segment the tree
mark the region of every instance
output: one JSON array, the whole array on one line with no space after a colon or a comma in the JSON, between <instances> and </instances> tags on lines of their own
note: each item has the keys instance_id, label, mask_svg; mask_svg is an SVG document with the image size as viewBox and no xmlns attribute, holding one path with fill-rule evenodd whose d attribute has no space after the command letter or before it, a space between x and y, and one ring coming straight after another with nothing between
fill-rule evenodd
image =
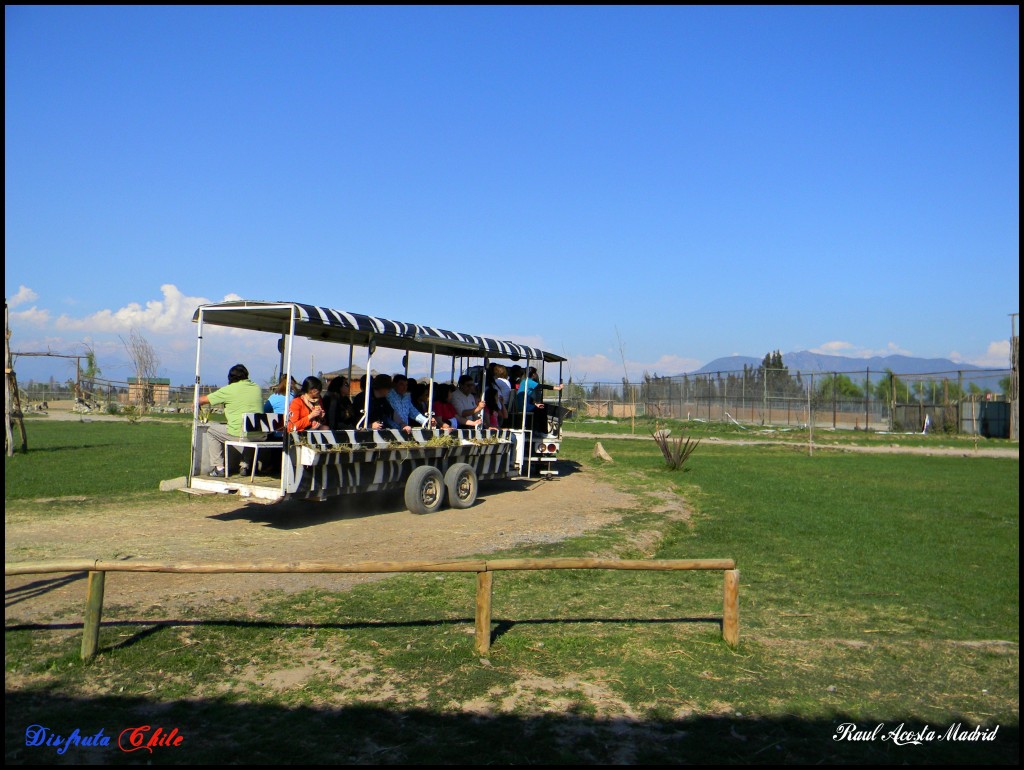
<instances>
[{"instance_id":1,"label":"tree","mask_svg":"<svg viewBox=\"0 0 1024 770\"><path fill-rule=\"evenodd\" d=\"M882 378L875 386L875 394L878 400L886 404L895 403L910 403L910 387L891 370L887 368L885 371L887 376Z\"/></svg>"},{"instance_id":2,"label":"tree","mask_svg":"<svg viewBox=\"0 0 1024 770\"><path fill-rule=\"evenodd\" d=\"M766 355L755 373L755 384L764 388L768 397L775 397L798 396L803 394L802 383L793 379L784 363L781 353L777 350Z\"/></svg>"},{"instance_id":3,"label":"tree","mask_svg":"<svg viewBox=\"0 0 1024 770\"><path fill-rule=\"evenodd\" d=\"M942 386L944 398L944 403L948 404L962 400L966 395L964 390L959 383L944 379Z\"/></svg>"},{"instance_id":4,"label":"tree","mask_svg":"<svg viewBox=\"0 0 1024 770\"><path fill-rule=\"evenodd\" d=\"M971 397L976 398L983 396L989 396L992 394L992 390L986 387L984 388L974 382L971 382L968 387L967 392Z\"/></svg>"},{"instance_id":5,"label":"tree","mask_svg":"<svg viewBox=\"0 0 1024 770\"><path fill-rule=\"evenodd\" d=\"M80 398L84 399L88 395L92 395L95 390L95 379L101 375L101 370L98 364L95 350L90 343L82 343L81 347L84 349L85 367L79 373L80 382L76 386L76 398ZM79 386L82 392L79 392Z\"/></svg>"},{"instance_id":6,"label":"tree","mask_svg":"<svg viewBox=\"0 0 1024 770\"><path fill-rule=\"evenodd\" d=\"M159 360L152 346L136 329L132 329L128 339L120 338L133 364L137 384L139 388L140 407L143 411L146 405L152 400L152 382L156 377Z\"/></svg>"},{"instance_id":7,"label":"tree","mask_svg":"<svg viewBox=\"0 0 1024 770\"><path fill-rule=\"evenodd\" d=\"M81 374L84 379L92 380L100 376L102 372L98 364L95 350L90 343L83 343L82 346L85 351L85 358L86 364L84 369Z\"/></svg>"},{"instance_id":8,"label":"tree","mask_svg":"<svg viewBox=\"0 0 1024 770\"><path fill-rule=\"evenodd\" d=\"M834 396L836 400L862 400L864 395L863 389L844 374L828 374L818 381L816 388L817 394L821 400L830 401Z\"/></svg>"}]
</instances>

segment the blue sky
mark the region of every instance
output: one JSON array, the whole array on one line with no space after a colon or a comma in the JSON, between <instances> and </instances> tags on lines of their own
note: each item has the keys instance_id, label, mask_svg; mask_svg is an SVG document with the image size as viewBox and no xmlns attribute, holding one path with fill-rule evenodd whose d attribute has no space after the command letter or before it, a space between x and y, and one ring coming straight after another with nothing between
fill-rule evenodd
<instances>
[{"instance_id":1,"label":"blue sky","mask_svg":"<svg viewBox=\"0 0 1024 770\"><path fill-rule=\"evenodd\" d=\"M228 297L300 301L540 345L570 358L575 379L602 380L650 372L675 375L723 355L805 350L856 356L896 353L1007 367L1011 314L1019 310L1019 11L1018 7L784 8L601 7L371 8L7 7L5 11L5 283L14 351L79 352L84 341L96 348L105 376L131 375L121 340L137 329L161 358L160 373L178 383L194 377L195 305ZM225 336L211 348L215 381L239 358L264 381L277 358L271 343ZM22 358L18 378L61 373L62 362ZM331 352L312 362L318 370L336 368Z\"/></svg>"}]
</instances>

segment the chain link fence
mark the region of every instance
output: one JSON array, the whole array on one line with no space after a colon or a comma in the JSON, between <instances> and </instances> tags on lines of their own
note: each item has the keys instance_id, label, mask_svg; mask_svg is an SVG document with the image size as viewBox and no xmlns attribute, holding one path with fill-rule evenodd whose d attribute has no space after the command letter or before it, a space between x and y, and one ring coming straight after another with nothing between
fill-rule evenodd
<instances>
[{"instance_id":1,"label":"chain link fence","mask_svg":"<svg viewBox=\"0 0 1024 770\"><path fill-rule=\"evenodd\" d=\"M787 369L751 369L669 377L646 377L640 382L567 383L561 402L582 419L610 419L645 417L730 422L749 425L827 428L903 432L942 432L1018 439L1016 379L1010 369L978 369L925 373L899 374L887 371L791 372ZM162 381L141 387L134 382L96 379L82 382L77 394L73 383L54 387L39 383L20 390L25 412L56 402L72 400L77 411L115 413L145 403L146 412L191 412L194 393L193 386L171 386Z\"/></svg>"},{"instance_id":2,"label":"chain link fence","mask_svg":"<svg viewBox=\"0 0 1024 770\"><path fill-rule=\"evenodd\" d=\"M46 383L30 383L18 389L23 412L44 411L52 406L70 403L73 411L84 413L102 413L115 414L141 408L150 413L190 413L193 407L194 387L185 385L171 386L165 381L157 381L140 384L133 379L128 381L97 379L85 380L77 385L72 381L64 384ZM215 387L203 387L201 393L211 392Z\"/></svg>"},{"instance_id":3,"label":"chain link fence","mask_svg":"<svg viewBox=\"0 0 1024 770\"><path fill-rule=\"evenodd\" d=\"M646 377L640 382L570 383L563 393L562 403L574 409L576 416L596 419L642 417L700 420L769 426L814 427L901 432L945 432L1009 438L1016 398L1011 399L1012 384L1011 369L961 370L944 372L901 374L888 371L806 372L759 368L671 377Z\"/></svg>"}]
</instances>

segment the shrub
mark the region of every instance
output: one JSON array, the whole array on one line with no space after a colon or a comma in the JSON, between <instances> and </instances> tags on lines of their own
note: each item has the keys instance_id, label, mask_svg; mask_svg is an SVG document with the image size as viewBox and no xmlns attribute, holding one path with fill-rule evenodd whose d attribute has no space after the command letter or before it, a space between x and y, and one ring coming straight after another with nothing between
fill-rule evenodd
<instances>
[{"instance_id":1,"label":"shrub","mask_svg":"<svg viewBox=\"0 0 1024 770\"><path fill-rule=\"evenodd\" d=\"M670 470L687 470L684 465L700 443L700 439L694 440L682 435L670 439L671 430L667 429L660 429L656 423L655 428L651 435L660 448Z\"/></svg>"}]
</instances>

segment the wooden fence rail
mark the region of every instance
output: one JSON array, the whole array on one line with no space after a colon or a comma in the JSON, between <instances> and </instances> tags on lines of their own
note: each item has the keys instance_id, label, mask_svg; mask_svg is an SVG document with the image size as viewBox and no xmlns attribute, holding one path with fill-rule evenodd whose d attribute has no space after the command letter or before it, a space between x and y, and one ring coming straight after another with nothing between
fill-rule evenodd
<instances>
[{"instance_id":1,"label":"wooden fence rail","mask_svg":"<svg viewBox=\"0 0 1024 770\"><path fill-rule=\"evenodd\" d=\"M340 563L306 561L294 562L223 562L209 563L81 560L5 563L5 576L33 574L88 572L87 597L81 652L82 660L96 655L104 594L106 572L150 572L190 574L285 573L363 573L452 572L477 573L475 628L475 649L480 655L489 651L491 638L491 608L494 572L503 571L563 569L645 570L652 571L717 570L724 572L722 637L731 646L737 646L739 637L738 591L739 575L733 559L624 560L566 557L447 561L406 561L398 562L376 561Z\"/></svg>"}]
</instances>

